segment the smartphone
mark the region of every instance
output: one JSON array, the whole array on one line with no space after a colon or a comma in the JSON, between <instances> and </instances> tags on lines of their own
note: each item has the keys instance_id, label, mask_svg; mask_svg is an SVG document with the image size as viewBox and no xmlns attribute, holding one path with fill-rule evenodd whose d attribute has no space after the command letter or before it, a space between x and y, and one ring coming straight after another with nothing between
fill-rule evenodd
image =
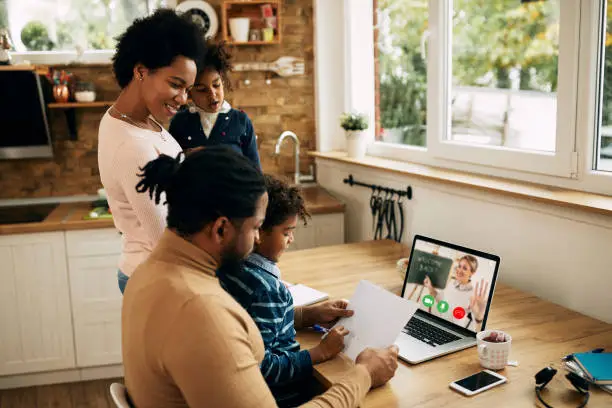
<instances>
[{"instance_id":1,"label":"smartphone","mask_svg":"<svg viewBox=\"0 0 612 408\"><path fill-rule=\"evenodd\" d=\"M507 378L495 372L488 370L483 370L477 373L459 380L450 383L451 388L468 396L474 395L504 383L507 382Z\"/></svg>"}]
</instances>

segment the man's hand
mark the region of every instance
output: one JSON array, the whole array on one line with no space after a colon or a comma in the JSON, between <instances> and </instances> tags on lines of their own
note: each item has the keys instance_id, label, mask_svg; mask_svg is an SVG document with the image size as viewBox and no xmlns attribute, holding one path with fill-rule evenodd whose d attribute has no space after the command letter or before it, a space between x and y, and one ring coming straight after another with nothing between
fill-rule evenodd
<instances>
[{"instance_id":1,"label":"man's hand","mask_svg":"<svg viewBox=\"0 0 612 408\"><path fill-rule=\"evenodd\" d=\"M309 327L315 324L319 324L324 327L332 327L340 317L350 317L355 313L351 310L347 309L349 303L345 300L329 300L324 302L310 306L303 307L302 312L302 327Z\"/></svg>"},{"instance_id":2,"label":"man's hand","mask_svg":"<svg viewBox=\"0 0 612 408\"><path fill-rule=\"evenodd\" d=\"M397 357L398 359L398 350L397 346L393 345L383 349L377 349L367 348L358 355L356 359L356 364L365 366L371 377L372 388L380 386L386 383L393 377L398 366Z\"/></svg>"}]
</instances>

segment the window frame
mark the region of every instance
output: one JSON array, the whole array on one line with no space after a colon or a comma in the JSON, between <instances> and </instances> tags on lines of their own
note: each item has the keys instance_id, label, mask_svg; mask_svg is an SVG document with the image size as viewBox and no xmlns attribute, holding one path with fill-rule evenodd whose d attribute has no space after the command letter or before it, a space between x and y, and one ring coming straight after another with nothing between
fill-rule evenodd
<instances>
[{"instance_id":1,"label":"window frame","mask_svg":"<svg viewBox=\"0 0 612 408\"><path fill-rule=\"evenodd\" d=\"M463 161L488 166L567 177L577 177L577 163L572 163L575 152L575 126L579 47L580 3L575 0L559 0L560 10L559 50L556 128L556 143L555 152L534 152L523 150L464 143L448 140L448 136L451 132L451 118L450 93L452 81L452 34L450 29L453 1L441 1L429 0L430 30L428 56L428 103L435 101L434 109L427 108L427 123L434 125L427 128L427 147L434 156L449 160Z\"/></svg>"},{"instance_id":2,"label":"window frame","mask_svg":"<svg viewBox=\"0 0 612 408\"><path fill-rule=\"evenodd\" d=\"M14 64L23 64L28 63L36 65L58 65L81 64L111 64L115 50L85 50L81 56L77 55L77 51L37 51L11 52L11 57Z\"/></svg>"},{"instance_id":3,"label":"window frame","mask_svg":"<svg viewBox=\"0 0 612 408\"><path fill-rule=\"evenodd\" d=\"M594 170L595 142L599 140L599 104L602 96L599 87L603 74L599 68L603 36L601 25L605 16L604 0L561 0L561 24L573 24L560 30L559 83L557 110L557 129L565 125L564 132L557 132L557 150L556 154L522 151L502 150L485 146L463 146L459 143L450 141L440 142L440 135L450 128L446 90L429 84L439 83L450 75L446 60L439 57L446 51L440 45L440 39L449 43L451 34L443 27L435 26L436 22L449 17L450 9L449 2L429 0L430 32L428 47L428 90L427 147L389 144L377 140L369 146L367 154L402 161L410 161L432 166L547 185L612 195L612 172ZM575 8L570 13L564 6L573 4ZM457 160L458 154L470 160ZM565 86L561 87L561 81L566 81ZM437 77L438 83L431 80ZM437 19L432 17L435 11Z\"/></svg>"}]
</instances>

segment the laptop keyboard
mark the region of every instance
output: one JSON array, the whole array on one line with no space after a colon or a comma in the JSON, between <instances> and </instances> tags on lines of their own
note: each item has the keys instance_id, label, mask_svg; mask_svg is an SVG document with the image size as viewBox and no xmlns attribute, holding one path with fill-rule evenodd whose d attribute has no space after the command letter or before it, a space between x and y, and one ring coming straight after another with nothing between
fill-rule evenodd
<instances>
[{"instance_id":1,"label":"laptop keyboard","mask_svg":"<svg viewBox=\"0 0 612 408\"><path fill-rule=\"evenodd\" d=\"M406 325L402 331L415 338L434 347L452 342L461 338L459 337L417 318L412 318Z\"/></svg>"}]
</instances>

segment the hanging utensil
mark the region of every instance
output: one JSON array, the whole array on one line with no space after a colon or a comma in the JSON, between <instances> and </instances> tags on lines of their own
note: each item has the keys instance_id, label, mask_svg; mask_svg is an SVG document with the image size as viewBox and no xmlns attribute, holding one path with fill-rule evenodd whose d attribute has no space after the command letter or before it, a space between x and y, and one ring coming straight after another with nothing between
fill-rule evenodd
<instances>
[{"instance_id":1,"label":"hanging utensil","mask_svg":"<svg viewBox=\"0 0 612 408\"><path fill-rule=\"evenodd\" d=\"M376 192L375 188L372 188L372 191L370 199L370 207L372 218L372 232L374 235L375 231L376 222L376 218L378 211L378 201L376 196Z\"/></svg>"},{"instance_id":2,"label":"hanging utensil","mask_svg":"<svg viewBox=\"0 0 612 408\"><path fill-rule=\"evenodd\" d=\"M399 213L399 226L400 224L398 235L396 241L401 243L403 238L404 226L404 214L403 203L400 196L397 201Z\"/></svg>"},{"instance_id":3,"label":"hanging utensil","mask_svg":"<svg viewBox=\"0 0 612 408\"><path fill-rule=\"evenodd\" d=\"M386 216L386 222L387 232L386 239L396 239L397 231L396 219L395 214L395 202L393 198L394 193L391 192L390 198L386 199L385 204L387 209Z\"/></svg>"},{"instance_id":4,"label":"hanging utensil","mask_svg":"<svg viewBox=\"0 0 612 408\"><path fill-rule=\"evenodd\" d=\"M375 240L382 239L383 234L384 224L386 213L386 208L384 204L384 201L380 193L381 191L380 187L378 188L377 205L378 210L377 217L377 223L375 232L374 237Z\"/></svg>"}]
</instances>

